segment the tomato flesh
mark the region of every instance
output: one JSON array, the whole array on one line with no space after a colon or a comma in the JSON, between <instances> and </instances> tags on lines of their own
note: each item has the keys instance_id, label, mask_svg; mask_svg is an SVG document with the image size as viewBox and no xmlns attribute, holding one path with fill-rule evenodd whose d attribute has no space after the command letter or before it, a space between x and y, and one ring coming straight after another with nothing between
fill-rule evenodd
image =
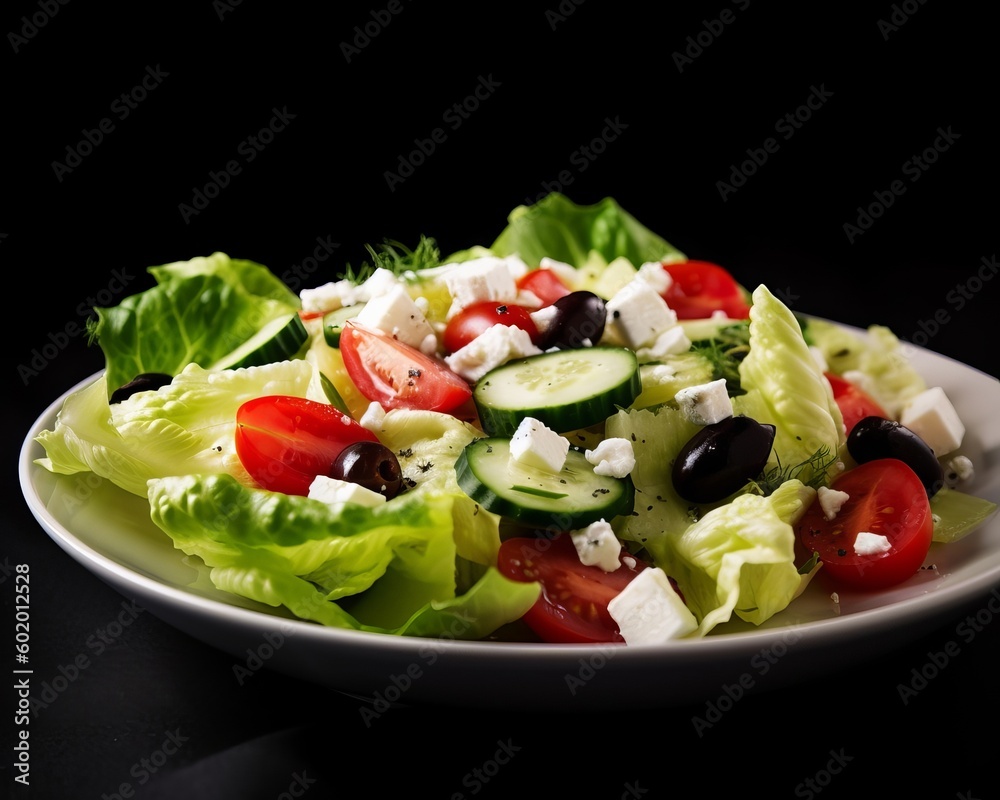
<instances>
[{"instance_id":1,"label":"tomato flesh","mask_svg":"<svg viewBox=\"0 0 1000 800\"><path fill-rule=\"evenodd\" d=\"M534 342L540 335L529 310L521 306L493 301L485 301L470 305L458 312L447 324L442 337L442 343L446 351L452 353L462 348L495 324L502 324L519 328L527 332Z\"/></svg>"},{"instance_id":2,"label":"tomato flesh","mask_svg":"<svg viewBox=\"0 0 1000 800\"><path fill-rule=\"evenodd\" d=\"M546 268L538 268L528 272L517 281L517 289L532 292L545 306L550 305L560 298L571 293L571 290L553 270Z\"/></svg>"},{"instance_id":3,"label":"tomato flesh","mask_svg":"<svg viewBox=\"0 0 1000 800\"><path fill-rule=\"evenodd\" d=\"M833 373L828 372L824 374L832 386L833 395L842 415L847 436L851 432L855 425L862 419L869 416L888 418L888 414L873 398L851 382Z\"/></svg>"},{"instance_id":4,"label":"tomato flesh","mask_svg":"<svg viewBox=\"0 0 1000 800\"><path fill-rule=\"evenodd\" d=\"M933 521L926 491L918 476L908 465L898 459L886 458L867 462L841 474L830 487L847 493L849 498L832 520L827 520L817 498L796 525L797 541L806 554L818 553L824 565L819 573L835 584L863 589L879 589L899 584L912 576L920 569L930 549L933 533ZM891 545L887 552L862 555L855 552L855 542L859 533L865 531L885 536Z\"/></svg>"},{"instance_id":5,"label":"tomato flesh","mask_svg":"<svg viewBox=\"0 0 1000 800\"><path fill-rule=\"evenodd\" d=\"M310 485L317 475L329 473L334 461L345 447L359 441L378 441L374 434L349 417L330 405L295 396L269 395L248 400L237 411L236 419L235 448L242 464L253 479L265 489L296 495L307 495Z\"/></svg>"},{"instance_id":6,"label":"tomato flesh","mask_svg":"<svg viewBox=\"0 0 1000 800\"><path fill-rule=\"evenodd\" d=\"M543 589L539 598L522 619L543 641L555 643L624 643L618 627L608 611L608 604L647 564L623 551L619 558L621 566L613 572L605 572L601 567L582 564L570 534L563 533L552 539L521 537L509 538L501 544L498 560L499 570L509 578L521 581L539 581Z\"/></svg>"},{"instance_id":7,"label":"tomato flesh","mask_svg":"<svg viewBox=\"0 0 1000 800\"><path fill-rule=\"evenodd\" d=\"M401 408L449 413L467 402L473 393L470 385L440 360L423 353L419 350L380 332L352 323L346 326L340 337L340 350L346 372L361 394L370 401L377 401L386 409Z\"/></svg>"},{"instance_id":8,"label":"tomato flesh","mask_svg":"<svg viewBox=\"0 0 1000 800\"><path fill-rule=\"evenodd\" d=\"M669 263L662 265L672 279L671 285L663 295L669 306L676 312L678 319L697 319L708 318L718 311L724 312L728 318L745 320L749 315L749 307L742 289L731 273L717 264L701 261L685 261L676 263Z\"/></svg>"}]
</instances>

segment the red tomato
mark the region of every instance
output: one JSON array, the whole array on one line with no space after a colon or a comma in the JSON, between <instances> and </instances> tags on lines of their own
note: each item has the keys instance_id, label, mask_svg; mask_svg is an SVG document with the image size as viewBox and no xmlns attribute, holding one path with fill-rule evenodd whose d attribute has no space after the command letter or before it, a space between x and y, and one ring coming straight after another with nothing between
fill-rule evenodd
<instances>
[{"instance_id":1,"label":"red tomato","mask_svg":"<svg viewBox=\"0 0 1000 800\"><path fill-rule=\"evenodd\" d=\"M340 340L340 349L346 372L362 395L371 401L377 401L386 409L400 408L435 411L447 413L464 404L473 395L470 385L441 361L389 336L350 322L343 331Z\"/></svg>"},{"instance_id":2,"label":"red tomato","mask_svg":"<svg viewBox=\"0 0 1000 800\"><path fill-rule=\"evenodd\" d=\"M538 336L538 331L528 309L520 306L489 301L485 301L470 305L458 312L447 324L442 339L445 350L452 353L464 346L489 328L497 323L520 328L526 331L534 342Z\"/></svg>"},{"instance_id":3,"label":"red tomato","mask_svg":"<svg viewBox=\"0 0 1000 800\"><path fill-rule=\"evenodd\" d=\"M607 611L608 603L647 565L623 551L620 557L621 567L610 574L599 567L583 565L570 536L564 533L552 539L519 537L507 539L500 546L497 568L507 577L521 581L539 581L543 587L540 597L524 616L523 620L543 641L557 643L624 642L617 624Z\"/></svg>"},{"instance_id":4,"label":"red tomato","mask_svg":"<svg viewBox=\"0 0 1000 800\"><path fill-rule=\"evenodd\" d=\"M323 311L311 311L299 310L298 314L301 320L305 321L309 321L321 318L327 313Z\"/></svg>"},{"instance_id":5,"label":"red tomato","mask_svg":"<svg viewBox=\"0 0 1000 800\"><path fill-rule=\"evenodd\" d=\"M672 284L663 296L670 307L676 312L678 319L698 319L711 317L714 312L723 310L730 319L746 319L749 315L749 308L743 291L738 283L728 271L713 263L701 261L686 261L684 262L663 264L664 268L672 278Z\"/></svg>"},{"instance_id":6,"label":"red tomato","mask_svg":"<svg viewBox=\"0 0 1000 800\"><path fill-rule=\"evenodd\" d=\"M843 416L846 432L849 435L854 426L862 419L868 416L876 416L884 418L888 418L886 411L872 398L854 384L837 375L828 372L824 373L832 386L834 398Z\"/></svg>"},{"instance_id":7,"label":"red tomato","mask_svg":"<svg viewBox=\"0 0 1000 800\"><path fill-rule=\"evenodd\" d=\"M561 297L571 293L571 289L563 282L553 270L545 268L538 268L528 272L517 281L517 289L529 291L541 300L544 306L550 305Z\"/></svg>"},{"instance_id":8,"label":"red tomato","mask_svg":"<svg viewBox=\"0 0 1000 800\"><path fill-rule=\"evenodd\" d=\"M288 494L307 495L310 484L318 474L328 474L336 458L346 446L359 441L378 441L374 434L349 417L330 405L295 396L269 395L247 401L237 410L235 444L237 453L244 468L263 488Z\"/></svg>"},{"instance_id":9,"label":"red tomato","mask_svg":"<svg viewBox=\"0 0 1000 800\"><path fill-rule=\"evenodd\" d=\"M814 501L796 526L797 539L803 551L810 553L817 552L823 563L822 571L832 583L864 589L878 589L898 584L915 574L928 554L933 534L933 522L927 492L916 473L899 459L884 458L867 462L841 474L832 484L832 488L848 493L849 498L832 520L827 520L818 500ZM859 556L855 551L855 541L860 531L884 535L892 545L887 552Z\"/></svg>"}]
</instances>

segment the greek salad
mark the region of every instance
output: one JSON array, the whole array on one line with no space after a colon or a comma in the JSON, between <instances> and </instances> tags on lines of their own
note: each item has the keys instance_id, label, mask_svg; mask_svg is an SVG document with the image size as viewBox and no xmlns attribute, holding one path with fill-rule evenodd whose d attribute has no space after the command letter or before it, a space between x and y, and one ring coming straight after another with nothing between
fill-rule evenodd
<instances>
[{"instance_id":1,"label":"greek salad","mask_svg":"<svg viewBox=\"0 0 1000 800\"><path fill-rule=\"evenodd\" d=\"M875 324L862 333L792 312L765 284L747 288L719 264L691 259L610 199L584 206L555 193L513 211L494 242L442 256L434 239L368 246L369 259L296 293L265 265L219 253L149 268L156 285L96 312L88 332L106 359L101 376L67 397L52 428L36 437L46 453L37 463L56 474L91 472L148 501L152 520L182 553L202 559L216 587L323 625L395 635L489 640L512 630L529 641L653 644L720 633L735 619L757 626L787 608L815 580L831 590L877 591L912 579L932 550L963 537L995 513L997 505L963 490L976 467L962 452L965 428L947 394L917 374L892 330Z\"/></svg>"}]
</instances>

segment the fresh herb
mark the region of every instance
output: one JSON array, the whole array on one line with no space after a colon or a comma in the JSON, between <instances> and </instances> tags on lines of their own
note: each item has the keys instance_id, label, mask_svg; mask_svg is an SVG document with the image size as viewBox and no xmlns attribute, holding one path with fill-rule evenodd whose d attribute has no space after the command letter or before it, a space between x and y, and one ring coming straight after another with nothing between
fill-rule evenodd
<instances>
[{"instance_id":1,"label":"fresh herb","mask_svg":"<svg viewBox=\"0 0 1000 800\"><path fill-rule=\"evenodd\" d=\"M510 488L513 490L540 497L548 499L560 499L569 496L565 493L560 493L533 487L522 485L514 485Z\"/></svg>"},{"instance_id":2,"label":"fresh herb","mask_svg":"<svg viewBox=\"0 0 1000 800\"><path fill-rule=\"evenodd\" d=\"M691 350L700 354L712 364L713 380L725 379L728 393L732 396L746 394L741 385L739 369L741 363L749 352L750 347L749 321L742 321L721 327L713 338L692 341Z\"/></svg>"},{"instance_id":3,"label":"fresh herb","mask_svg":"<svg viewBox=\"0 0 1000 800\"><path fill-rule=\"evenodd\" d=\"M808 458L802 462L793 466L787 467L782 466L779 458L777 465L767 470L756 480L750 483L749 491L764 496L769 496L783 483L792 479L802 480L804 484L815 489L828 484L827 472L837 459L837 455L831 452L830 447L824 446L818 449Z\"/></svg>"},{"instance_id":4,"label":"fresh herb","mask_svg":"<svg viewBox=\"0 0 1000 800\"><path fill-rule=\"evenodd\" d=\"M441 254L435 239L422 235L418 243L413 249L395 240L385 239L382 244L375 246L369 244L365 246L371 258L362 262L357 268L348 263L344 268L343 277L359 285L380 268L386 269L398 276L402 276L406 273L440 265Z\"/></svg>"}]
</instances>

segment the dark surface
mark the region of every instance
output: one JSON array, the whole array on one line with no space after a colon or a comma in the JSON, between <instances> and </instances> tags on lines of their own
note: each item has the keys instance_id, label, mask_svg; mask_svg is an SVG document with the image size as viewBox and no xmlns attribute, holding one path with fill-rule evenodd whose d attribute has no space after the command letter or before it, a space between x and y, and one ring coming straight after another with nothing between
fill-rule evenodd
<instances>
[{"instance_id":1,"label":"dark surface","mask_svg":"<svg viewBox=\"0 0 1000 800\"><path fill-rule=\"evenodd\" d=\"M13 630L13 565L31 565L33 686L52 684L84 653L87 663L30 722L31 792L12 780L13 717L3 723L2 792L34 798L171 797L387 796L420 787L424 796L502 797L553 791L587 797L668 796L706 784L705 796L845 797L882 788L897 797L998 797L995 756L1000 636L995 595L971 606L989 620L970 642L957 633L965 613L898 651L823 679L742 698L702 736L693 723L716 698L692 697L689 707L581 715L404 708L366 726L357 701L264 670L239 684L232 658L141 612L99 653L93 643L129 604L49 541L20 499L14 462L27 428L52 400L103 365L80 331L92 305L111 305L151 284L144 267L219 251L268 264L296 289L317 284L365 257L364 244L434 235L445 252L492 241L513 207L557 187L579 203L611 197L690 256L722 262L746 285L768 284L795 309L857 325L887 324L902 338L996 374L992 327L1000 293L996 264L995 66L988 17L940 3L877 4L851 13L834 6L701 3L651 16L647 6L591 1L520 12L501 5L494 13L399 2L386 25L348 60L342 49L387 3L323 13L309 8L204 3L184 13L165 6L109 8L17 2L5 12L5 187L0 224L0 257L8 277L8 484L0 588L7 631ZM924 690L904 703L897 688L939 653L959 648ZM896 182L903 190L868 230L850 237L843 227ZM717 186L771 138L771 154L734 193ZM400 183L385 177L440 128L435 150ZM105 120L106 133L70 172L52 167ZM340 245L317 273L294 273L320 240ZM259 152L247 140L282 115L286 126ZM449 110L478 87L490 91L466 119ZM818 106L797 130L780 121L812 98ZM921 172L910 161L938 141L936 161ZM703 51L679 69L676 57L700 37ZM199 191L216 195L202 211L184 216ZM716 37L707 32L727 7L733 18ZM205 188L234 161L224 188Z\"/></svg>"}]
</instances>

